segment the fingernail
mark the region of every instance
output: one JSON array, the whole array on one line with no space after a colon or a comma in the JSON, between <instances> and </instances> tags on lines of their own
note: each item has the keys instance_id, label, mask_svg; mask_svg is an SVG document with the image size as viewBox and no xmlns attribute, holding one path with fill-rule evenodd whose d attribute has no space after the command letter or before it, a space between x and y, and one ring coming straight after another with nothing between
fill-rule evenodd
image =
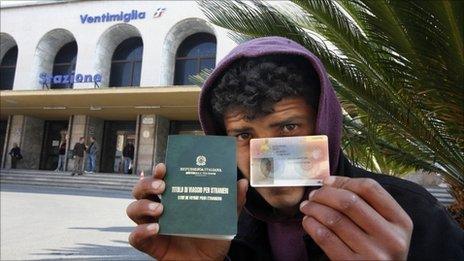
<instances>
[{"instance_id":1,"label":"fingernail","mask_svg":"<svg viewBox=\"0 0 464 261\"><path fill-rule=\"evenodd\" d=\"M153 223L147 226L147 230L151 232L157 232L159 229L159 224L157 223Z\"/></svg>"},{"instance_id":2,"label":"fingernail","mask_svg":"<svg viewBox=\"0 0 464 261\"><path fill-rule=\"evenodd\" d=\"M301 201L300 208L301 209L310 202L306 200L302 202Z\"/></svg>"},{"instance_id":3,"label":"fingernail","mask_svg":"<svg viewBox=\"0 0 464 261\"><path fill-rule=\"evenodd\" d=\"M162 184L162 181L160 180L156 180L152 182L152 187L155 189L159 189Z\"/></svg>"},{"instance_id":4,"label":"fingernail","mask_svg":"<svg viewBox=\"0 0 464 261\"><path fill-rule=\"evenodd\" d=\"M157 209L159 206L159 204L155 203L150 203L148 206L149 210L153 211Z\"/></svg>"},{"instance_id":5,"label":"fingernail","mask_svg":"<svg viewBox=\"0 0 464 261\"><path fill-rule=\"evenodd\" d=\"M325 185L329 185L329 186L333 184L334 183L336 178L332 176L328 176L330 177L325 178L323 182Z\"/></svg>"},{"instance_id":6,"label":"fingernail","mask_svg":"<svg viewBox=\"0 0 464 261\"><path fill-rule=\"evenodd\" d=\"M309 195L309 199L311 199L314 195L316 192L316 190L312 190Z\"/></svg>"},{"instance_id":7,"label":"fingernail","mask_svg":"<svg viewBox=\"0 0 464 261\"><path fill-rule=\"evenodd\" d=\"M140 173L140 179L143 179L144 178L144 174L143 169Z\"/></svg>"},{"instance_id":8,"label":"fingernail","mask_svg":"<svg viewBox=\"0 0 464 261\"><path fill-rule=\"evenodd\" d=\"M165 167L164 166L164 164L163 163L159 163L155 165L155 173L161 170L158 169Z\"/></svg>"}]
</instances>

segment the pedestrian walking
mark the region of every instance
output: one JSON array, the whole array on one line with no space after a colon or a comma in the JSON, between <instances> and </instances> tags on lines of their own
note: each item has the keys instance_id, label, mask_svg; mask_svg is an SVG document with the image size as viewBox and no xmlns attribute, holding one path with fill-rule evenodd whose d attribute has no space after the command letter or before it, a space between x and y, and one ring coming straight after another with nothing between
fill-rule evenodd
<instances>
[{"instance_id":1,"label":"pedestrian walking","mask_svg":"<svg viewBox=\"0 0 464 261\"><path fill-rule=\"evenodd\" d=\"M17 143L13 143L13 147L10 151L9 154L11 157L11 169L16 169L17 165L17 162L23 158L21 151Z\"/></svg>"},{"instance_id":2,"label":"pedestrian walking","mask_svg":"<svg viewBox=\"0 0 464 261\"><path fill-rule=\"evenodd\" d=\"M65 161L66 147L67 142L66 137L61 143L59 147L59 155L57 169L56 167L55 171L63 171L65 170L64 165L65 165Z\"/></svg>"},{"instance_id":3,"label":"pedestrian walking","mask_svg":"<svg viewBox=\"0 0 464 261\"><path fill-rule=\"evenodd\" d=\"M81 175L83 174L83 170L84 154L86 150L86 146L84 143L84 137L80 137L79 142L76 142L73 149L74 167L71 176L77 175Z\"/></svg>"},{"instance_id":4,"label":"pedestrian walking","mask_svg":"<svg viewBox=\"0 0 464 261\"><path fill-rule=\"evenodd\" d=\"M131 174L132 172L132 163L134 156L134 146L132 142L130 141L128 141L128 142L124 148L123 151L123 166L124 174Z\"/></svg>"},{"instance_id":5,"label":"pedestrian walking","mask_svg":"<svg viewBox=\"0 0 464 261\"><path fill-rule=\"evenodd\" d=\"M90 139L91 144L88 146L87 151L87 169L85 172L85 173L92 174L96 172L96 160L97 152L99 151L99 147L94 136L91 136Z\"/></svg>"}]
</instances>

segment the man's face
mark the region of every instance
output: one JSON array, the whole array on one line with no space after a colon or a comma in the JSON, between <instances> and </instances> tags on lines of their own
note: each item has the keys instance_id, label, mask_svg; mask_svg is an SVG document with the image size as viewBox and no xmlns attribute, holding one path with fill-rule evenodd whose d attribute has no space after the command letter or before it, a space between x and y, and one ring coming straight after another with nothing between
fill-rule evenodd
<instances>
[{"instance_id":1,"label":"man's face","mask_svg":"<svg viewBox=\"0 0 464 261\"><path fill-rule=\"evenodd\" d=\"M250 155L249 140L254 138L282 137L311 135L314 133L315 117L315 113L311 107L307 105L303 98L286 98L274 105L272 113L266 115L252 120L248 120L244 111L239 108L228 111L224 117L224 123L228 136L233 136L237 137L237 161L238 167L245 177L250 180ZM283 211L290 210L297 207L303 196L304 192L304 187L276 187L264 188L255 188L261 196L273 207Z\"/></svg>"}]
</instances>

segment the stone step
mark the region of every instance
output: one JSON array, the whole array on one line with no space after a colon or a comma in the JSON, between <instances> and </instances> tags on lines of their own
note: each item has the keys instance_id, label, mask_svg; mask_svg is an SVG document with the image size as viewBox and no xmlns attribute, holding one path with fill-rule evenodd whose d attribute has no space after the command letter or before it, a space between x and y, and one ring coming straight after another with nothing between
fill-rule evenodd
<instances>
[{"instance_id":1,"label":"stone step","mask_svg":"<svg viewBox=\"0 0 464 261\"><path fill-rule=\"evenodd\" d=\"M88 180L98 181L102 180L107 181L113 180L111 181L130 182L135 182L140 178L133 176L128 178L124 177L120 177L115 175L110 175L106 176L90 174L79 175L71 176L71 173L50 174L46 174L38 173L37 174L31 173L22 174L16 173L1 173L0 175L6 177L39 178L43 178L53 180L66 180L74 178L72 177L77 177Z\"/></svg>"},{"instance_id":2,"label":"stone step","mask_svg":"<svg viewBox=\"0 0 464 261\"><path fill-rule=\"evenodd\" d=\"M448 193L448 189L447 188L435 187L426 187L426 190L430 192L431 193Z\"/></svg>"},{"instance_id":3,"label":"stone step","mask_svg":"<svg viewBox=\"0 0 464 261\"><path fill-rule=\"evenodd\" d=\"M454 198L448 193L439 193L435 192L430 194L434 195L436 197L450 198Z\"/></svg>"},{"instance_id":4,"label":"stone step","mask_svg":"<svg viewBox=\"0 0 464 261\"><path fill-rule=\"evenodd\" d=\"M34 170L20 170L14 169L16 170L8 169L0 169L0 174L11 174L26 175L30 174L35 175L39 175L37 174L44 175L65 176L71 174L71 171L61 172L50 171ZM135 175L128 175L117 173L95 173L91 174L88 174L97 177L116 177L119 179L135 179L138 177Z\"/></svg>"},{"instance_id":5,"label":"stone step","mask_svg":"<svg viewBox=\"0 0 464 261\"><path fill-rule=\"evenodd\" d=\"M69 183L74 184L95 184L113 186L133 187L137 181L131 182L112 181L110 180L107 181L103 180L97 181L80 176L68 179L52 179L41 177L22 177L8 176L4 176L2 175L1 179L4 180L14 181L43 182L47 182L59 184L65 184Z\"/></svg>"},{"instance_id":6,"label":"stone step","mask_svg":"<svg viewBox=\"0 0 464 261\"><path fill-rule=\"evenodd\" d=\"M446 206L448 206L452 204L455 200L451 194L449 193L447 188L435 187L426 187L426 190L430 193L442 204Z\"/></svg>"},{"instance_id":7,"label":"stone step","mask_svg":"<svg viewBox=\"0 0 464 261\"><path fill-rule=\"evenodd\" d=\"M455 200L453 198L451 199L447 199L437 198L438 201L444 205L446 205L447 206L452 204L452 202L453 204Z\"/></svg>"},{"instance_id":8,"label":"stone step","mask_svg":"<svg viewBox=\"0 0 464 261\"><path fill-rule=\"evenodd\" d=\"M8 184L23 185L42 186L51 187L72 188L80 188L91 189L106 190L110 190L125 191L130 195L132 188L117 186L111 186L95 184L71 184L51 183L49 182L23 181L22 181L0 180L0 184Z\"/></svg>"},{"instance_id":9,"label":"stone step","mask_svg":"<svg viewBox=\"0 0 464 261\"><path fill-rule=\"evenodd\" d=\"M102 173L71 176L71 172L65 172L21 170L8 170L2 169L0 173L0 183L46 186L62 187L85 188L98 189L121 190L131 192L133 187L139 179L139 177L132 175L114 174Z\"/></svg>"},{"instance_id":10,"label":"stone step","mask_svg":"<svg viewBox=\"0 0 464 261\"><path fill-rule=\"evenodd\" d=\"M108 180L88 178L81 176L76 176L68 178L52 178L32 176L30 177L19 176L1 175L1 179L5 180L18 181L43 181L51 183L63 184L67 183L86 184L97 184L113 186L122 186L133 187L137 181L136 180L132 181L116 180Z\"/></svg>"},{"instance_id":11,"label":"stone step","mask_svg":"<svg viewBox=\"0 0 464 261\"><path fill-rule=\"evenodd\" d=\"M118 186L133 187L136 183L136 181L125 181L111 180L107 180L99 179L101 180L90 179L80 176L68 179L52 179L41 177L26 177L4 176L2 175L0 179L2 180L17 181L30 181L28 182L35 181L40 182L40 181L59 184L75 183L78 184L103 184L107 185Z\"/></svg>"}]
</instances>

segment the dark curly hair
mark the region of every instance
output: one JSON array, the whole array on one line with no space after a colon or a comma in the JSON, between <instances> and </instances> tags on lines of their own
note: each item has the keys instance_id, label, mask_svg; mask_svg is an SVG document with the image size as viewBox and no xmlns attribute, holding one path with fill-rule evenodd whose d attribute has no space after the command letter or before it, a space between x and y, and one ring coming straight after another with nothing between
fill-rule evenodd
<instances>
[{"instance_id":1,"label":"dark curly hair","mask_svg":"<svg viewBox=\"0 0 464 261\"><path fill-rule=\"evenodd\" d=\"M272 55L255 58L244 58L234 62L218 80L217 85L212 91L211 96L211 106L215 119L219 122L223 122L223 117L227 110L237 108L243 109L246 115L247 119L251 120L272 113L274 104L288 97L304 97L309 105L316 111L318 103L320 88L318 76L308 61L301 57L295 56Z\"/></svg>"}]
</instances>

